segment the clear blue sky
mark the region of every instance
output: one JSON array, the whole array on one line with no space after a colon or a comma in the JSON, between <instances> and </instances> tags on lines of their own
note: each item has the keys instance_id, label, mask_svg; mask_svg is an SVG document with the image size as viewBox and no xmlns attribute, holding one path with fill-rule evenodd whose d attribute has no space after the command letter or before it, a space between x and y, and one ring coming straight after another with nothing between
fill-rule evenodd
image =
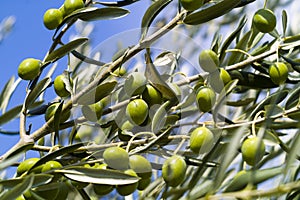
<instances>
[{"instance_id":1,"label":"clear blue sky","mask_svg":"<svg viewBox=\"0 0 300 200\"><path fill-rule=\"evenodd\" d=\"M17 69L19 64L24 58L31 57L42 59L46 53L51 43L51 39L53 32L46 29L43 24L43 15L46 10L50 8L58 8L63 4L64 0L45 0L41 1L37 0L19 0L15 1L2 1L0 4L0 21L6 17L13 16L16 18L16 23L11 33L0 45L0 90L2 90L5 84L9 79L13 75L17 77ZM150 1L143 1L126 7L132 13L123 18L112 21L104 21L94 22L95 26L95 31L91 34L94 44L99 43L109 37L121 31L139 27L141 22L141 18L147 7L144 3L150 3ZM2 154L18 141L19 136L9 136L0 134L0 154ZM23 102L25 94L26 81L22 81L11 101L8 108L10 108ZM1 128L11 131L18 131L19 121L15 121L5 125ZM61 71L64 69L58 69Z\"/></svg>"}]
</instances>

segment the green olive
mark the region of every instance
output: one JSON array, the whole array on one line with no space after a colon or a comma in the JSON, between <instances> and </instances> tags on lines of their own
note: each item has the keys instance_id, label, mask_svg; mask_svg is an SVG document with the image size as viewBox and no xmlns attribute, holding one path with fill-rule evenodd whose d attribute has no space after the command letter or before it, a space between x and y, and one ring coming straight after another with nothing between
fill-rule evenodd
<instances>
[{"instance_id":1,"label":"green olive","mask_svg":"<svg viewBox=\"0 0 300 200\"><path fill-rule=\"evenodd\" d=\"M124 86L125 91L128 96L133 96L142 94L146 86L147 80L143 73L138 72L134 72L130 74L125 81Z\"/></svg>"},{"instance_id":2,"label":"green olive","mask_svg":"<svg viewBox=\"0 0 300 200\"><path fill-rule=\"evenodd\" d=\"M218 56L214 51L210 50L203 50L199 55L199 63L202 69L206 72L213 72L217 70L219 66L219 60Z\"/></svg>"},{"instance_id":3,"label":"green olive","mask_svg":"<svg viewBox=\"0 0 300 200\"><path fill-rule=\"evenodd\" d=\"M265 145L263 141L259 141L261 140L257 137L253 136L248 138L243 142L241 149L243 159L247 164L252 166L259 162L261 160L265 153Z\"/></svg>"},{"instance_id":4,"label":"green olive","mask_svg":"<svg viewBox=\"0 0 300 200\"><path fill-rule=\"evenodd\" d=\"M180 2L183 8L189 11L193 11L198 9L203 5L204 1L205 0L180 0Z\"/></svg>"},{"instance_id":5,"label":"green olive","mask_svg":"<svg viewBox=\"0 0 300 200\"><path fill-rule=\"evenodd\" d=\"M144 157L140 155L133 155L129 157L129 164L130 168L134 170L138 175L139 177L143 178L147 178L151 177L152 173L152 167L149 161Z\"/></svg>"},{"instance_id":6,"label":"green olive","mask_svg":"<svg viewBox=\"0 0 300 200\"><path fill-rule=\"evenodd\" d=\"M97 102L91 105L84 105L82 108L82 112L84 117L88 120L92 122L96 122L101 118L103 110L103 105L100 100L99 102Z\"/></svg>"},{"instance_id":7,"label":"green olive","mask_svg":"<svg viewBox=\"0 0 300 200\"><path fill-rule=\"evenodd\" d=\"M43 18L43 22L46 28L50 30L56 29L61 23L63 20L63 13L58 9L48 9L44 14Z\"/></svg>"},{"instance_id":8,"label":"green olive","mask_svg":"<svg viewBox=\"0 0 300 200\"><path fill-rule=\"evenodd\" d=\"M148 106L146 102L144 100L140 99L135 99L128 104L126 108L126 115L130 121L134 123L134 124L141 125L146 119L148 115Z\"/></svg>"},{"instance_id":9,"label":"green olive","mask_svg":"<svg viewBox=\"0 0 300 200\"><path fill-rule=\"evenodd\" d=\"M163 178L168 185L172 187L175 187L182 183L185 177L186 171L186 163L184 159L180 156L177 155L173 155L173 156L167 159L164 163L162 167L162 174Z\"/></svg>"},{"instance_id":10,"label":"green olive","mask_svg":"<svg viewBox=\"0 0 300 200\"><path fill-rule=\"evenodd\" d=\"M219 70L214 71L216 72L211 72L209 78L210 78L209 81L210 85L214 90L215 92L220 93L226 84L231 81L231 77L230 75L225 69L221 68L219 72Z\"/></svg>"},{"instance_id":11,"label":"green olive","mask_svg":"<svg viewBox=\"0 0 300 200\"><path fill-rule=\"evenodd\" d=\"M65 0L64 4L64 8L65 16L69 15L71 13L76 10L84 7L84 3L83 0Z\"/></svg>"},{"instance_id":12,"label":"green olive","mask_svg":"<svg viewBox=\"0 0 300 200\"><path fill-rule=\"evenodd\" d=\"M214 91L210 88L206 86L203 86L198 89L198 90L196 98L197 100L198 106L201 112L206 112L210 111L215 103L216 99L216 95Z\"/></svg>"},{"instance_id":13,"label":"green olive","mask_svg":"<svg viewBox=\"0 0 300 200\"><path fill-rule=\"evenodd\" d=\"M276 18L274 14L271 10L267 9L260 9L254 14L253 19L253 23L256 28L261 32L264 33L268 33L272 31L273 31L276 26Z\"/></svg>"},{"instance_id":14,"label":"green olive","mask_svg":"<svg viewBox=\"0 0 300 200\"><path fill-rule=\"evenodd\" d=\"M153 87L152 85L148 84L147 84L145 89L142 95L142 97L147 103L149 105L161 104L162 100L162 96L160 92Z\"/></svg>"},{"instance_id":15,"label":"green olive","mask_svg":"<svg viewBox=\"0 0 300 200\"><path fill-rule=\"evenodd\" d=\"M17 176L19 176L31 169L32 166L36 164L40 159L38 158L30 158L26 160L25 160L18 165L17 170ZM33 172L40 173L43 166L41 166L43 165L39 166L31 170Z\"/></svg>"},{"instance_id":16,"label":"green olive","mask_svg":"<svg viewBox=\"0 0 300 200\"><path fill-rule=\"evenodd\" d=\"M122 148L120 147L109 147L104 151L103 156L105 163L111 168L119 170L124 170L128 169L129 165L129 157L128 153Z\"/></svg>"},{"instance_id":17,"label":"green olive","mask_svg":"<svg viewBox=\"0 0 300 200\"><path fill-rule=\"evenodd\" d=\"M142 178L138 181L138 185L137 189L141 191L148 187L148 186L151 182L151 178L150 177L148 178Z\"/></svg>"},{"instance_id":18,"label":"green olive","mask_svg":"<svg viewBox=\"0 0 300 200\"><path fill-rule=\"evenodd\" d=\"M127 71L126 71L125 67L122 66L120 67L114 71L114 74L118 76L124 76L125 75Z\"/></svg>"},{"instance_id":19,"label":"green olive","mask_svg":"<svg viewBox=\"0 0 300 200\"><path fill-rule=\"evenodd\" d=\"M59 106L60 103L54 103L50 105L47 109L45 113L45 121L47 121L53 116L54 116L56 111ZM70 116L71 114L69 109L68 111L61 113L60 118L60 123L62 123L66 121Z\"/></svg>"},{"instance_id":20,"label":"green olive","mask_svg":"<svg viewBox=\"0 0 300 200\"><path fill-rule=\"evenodd\" d=\"M269 70L269 74L272 81L274 83L278 85L284 84L288 77L288 68L285 63L281 62L277 62L270 66Z\"/></svg>"},{"instance_id":21,"label":"green olive","mask_svg":"<svg viewBox=\"0 0 300 200\"><path fill-rule=\"evenodd\" d=\"M100 196L103 196L113 191L114 187L112 185L100 184L93 184L93 189L96 194ZM108 165L104 163L102 164L101 164L97 166L95 164L95 168L100 169L107 169Z\"/></svg>"},{"instance_id":22,"label":"green olive","mask_svg":"<svg viewBox=\"0 0 300 200\"><path fill-rule=\"evenodd\" d=\"M54 81L54 88L57 95L61 97L66 97L70 96L70 92L66 89L66 85L64 81L64 79L66 79L68 78L64 75L60 75L56 77ZM72 84L72 80L70 80L71 85Z\"/></svg>"},{"instance_id":23,"label":"green olive","mask_svg":"<svg viewBox=\"0 0 300 200\"><path fill-rule=\"evenodd\" d=\"M50 171L54 169L58 169L63 167L62 166L58 161L50 161L46 162L43 166L43 167L41 171L44 172Z\"/></svg>"},{"instance_id":24,"label":"green olive","mask_svg":"<svg viewBox=\"0 0 300 200\"><path fill-rule=\"evenodd\" d=\"M193 152L197 154L207 152L210 148L213 143L214 139L214 135L213 134L208 128L204 127L199 127L192 131L190 138L190 148Z\"/></svg>"},{"instance_id":25,"label":"green olive","mask_svg":"<svg viewBox=\"0 0 300 200\"><path fill-rule=\"evenodd\" d=\"M117 192L122 196L126 196L131 194L136 190L138 186L138 182L135 183L126 185L117 185L116 188ZM124 172L124 173L135 177L139 177L138 176L133 169L129 169L125 171Z\"/></svg>"},{"instance_id":26,"label":"green olive","mask_svg":"<svg viewBox=\"0 0 300 200\"><path fill-rule=\"evenodd\" d=\"M24 80L32 80L34 79L40 74L41 62L40 60L32 58L28 58L24 60L20 63L20 64L18 68L18 73L19 77L23 79Z\"/></svg>"}]
</instances>

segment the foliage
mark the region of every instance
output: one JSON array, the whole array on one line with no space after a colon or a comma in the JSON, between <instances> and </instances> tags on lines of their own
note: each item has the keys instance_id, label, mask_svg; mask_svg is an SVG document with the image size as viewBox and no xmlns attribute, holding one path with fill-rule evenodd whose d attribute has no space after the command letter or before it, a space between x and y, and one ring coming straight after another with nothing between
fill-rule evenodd
<instances>
[{"instance_id":1,"label":"foliage","mask_svg":"<svg viewBox=\"0 0 300 200\"><path fill-rule=\"evenodd\" d=\"M0 126L19 118L21 128L15 132L0 130L4 134L20 134L20 141L1 157L0 169L7 170L11 166L25 165L21 159L33 150L40 153L40 159L20 174L0 181L1 199L13 199L23 195L26 199L96 199L103 195L108 199L121 195L128 195L128 191L120 192L122 188L141 189L131 194L134 198L145 199L218 199L227 198L236 199L267 198L300 199L300 193L300 131L300 90L299 34L291 31L286 12L278 1L265 1L264 7L277 14L276 28L265 33L260 32L252 24L252 15L243 15L249 9L261 9L255 0L226 0L206 1L198 10L186 11L177 0L154 0L141 18L138 42L129 46L126 33L120 33L116 37L124 43L114 52L114 39L108 40L111 50L100 44L91 52L93 46L87 30L92 31L92 20L117 20L130 14L130 6L140 1L134 0L107 2L84 0L85 4L64 16L53 33L52 44L42 62L39 74L27 83L25 102L7 110L7 106L21 79L10 78L0 94ZM124 162L115 155L104 156L104 151L118 146L127 159L134 155L141 155L151 179L131 170L129 162ZM211 133L207 145L196 145L197 149L192 151L189 145L191 133L200 126ZM263 145L263 152L253 152L258 148L251 147L251 166L243 161L241 146L249 136L257 138L254 144ZM57 69L63 74L61 85L67 94L51 98L44 93L54 89L53 71ZM270 76L269 68L280 61L289 69L283 81ZM45 115L47 108L56 103L44 124L34 131L28 123L28 118L32 121L38 116ZM72 26L81 26L83 36L74 38L65 44L62 39ZM65 70L57 68L57 62L61 62L65 56L69 62ZM179 173L180 178L170 183L168 171ZM41 171L36 170L56 160L60 164ZM180 159L183 171L172 164L174 157ZM143 101L143 109L133 109L131 103ZM213 35L207 27L219 27ZM213 95L202 92L202 88L208 88ZM210 52L203 58L199 57L200 52ZM107 162L113 158L113 168ZM128 32L133 38L136 30ZM97 112L95 107L98 103L101 107ZM206 41L206 44L199 44L198 40ZM109 58L99 56L106 53ZM206 107L202 110L204 98ZM206 138L197 139L203 143ZM204 48L209 42L211 47ZM143 158L151 162L151 166Z\"/></svg>"}]
</instances>

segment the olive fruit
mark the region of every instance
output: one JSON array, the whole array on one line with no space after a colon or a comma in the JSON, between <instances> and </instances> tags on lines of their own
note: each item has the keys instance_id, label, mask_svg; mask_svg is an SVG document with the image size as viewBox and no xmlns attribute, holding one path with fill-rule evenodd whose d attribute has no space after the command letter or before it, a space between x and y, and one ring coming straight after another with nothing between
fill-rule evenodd
<instances>
[{"instance_id":1,"label":"olive fruit","mask_svg":"<svg viewBox=\"0 0 300 200\"><path fill-rule=\"evenodd\" d=\"M24 196L22 195L20 196L19 196L14 200L26 200Z\"/></svg>"},{"instance_id":2,"label":"olive fruit","mask_svg":"<svg viewBox=\"0 0 300 200\"><path fill-rule=\"evenodd\" d=\"M177 185L181 184L185 177L186 169L186 163L184 159L180 156L176 155L173 155L173 156L169 158L163 163L162 170L162 175L164 180L169 186L174 187L179 186Z\"/></svg>"},{"instance_id":3,"label":"olive fruit","mask_svg":"<svg viewBox=\"0 0 300 200\"><path fill-rule=\"evenodd\" d=\"M122 66L120 67L114 71L114 74L118 76L122 76L126 74L127 71L126 71L125 67Z\"/></svg>"},{"instance_id":4,"label":"olive fruit","mask_svg":"<svg viewBox=\"0 0 300 200\"><path fill-rule=\"evenodd\" d=\"M193 11L196 10L202 6L204 2L204 0L180 0L180 2L183 8L189 11Z\"/></svg>"},{"instance_id":5,"label":"olive fruit","mask_svg":"<svg viewBox=\"0 0 300 200\"><path fill-rule=\"evenodd\" d=\"M60 24L63 20L63 13L58 9L48 9L44 14L43 18L43 22L46 28L50 30L56 29Z\"/></svg>"},{"instance_id":6,"label":"olive fruit","mask_svg":"<svg viewBox=\"0 0 300 200\"><path fill-rule=\"evenodd\" d=\"M224 85L224 86L232 80L230 74L223 68L221 68L220 71L220 77Z\"/></svg>"},{"instance_id":7,"label":"olive fruit","mask_svg":"<svg viewBox=\"0 0 300 200\"><path fill-rule=\"evenodd\" d=\"M265 151L265 146L264 142L257 137L256 136L252 136L252 137L247 138L242 144L241 150L243 159L247 164L252 166L256 163L260 161L264 155Z\"/></svg>"},{"instance_id":8,"label":"olive fruit","mask_svg":"<svg viewBox=\"0 0 300 200\"><path fill-rule=\"evenodd\" d=\"M220 93L226 84L232 80L230 75L225 69L221 68L219 72L217 69L217 71L210 73L209 79L210 85L214 90L215 92Z\"/></svg>"},{"instance_id":9,"label":"olive fruit","mask_svg":"<svg viewBox=\"0 0 300 200\"><path fill-rule=\"evenodd\" d=\"M253 23L254 25L257 29L258 30L263 33L268 33L274 30L274 29L276 25L276 18L274 14L271 10L267 9L260 9L254 14L253 19Z\"/></svg>"},{"instance_id":10,"label":"olive fruit","mask_svg":"<svg viewBox=\"0 0 300 200\"><path fill-rule=\"evenodd\" d=\"M125 81L124 86L125 91L128 96L131 96L138 95L142 94L146 86L147 80L143 73L138 72L134 72L130 74Z\"/></svg>"},{"instance_id":11,"label":"olive fruit","mask_svg":"<svg viewBox=\"0 0 300 200\"><path fill-rule=\"evenodd\" d=\"M41 172L46 172L51 170L56 169L62 168L62 165L57 161L49 161L45 163L42 168Z\"/></svg>"},{"instance_id":12,"label":"olive fruit","mask_svg":"<svg viewBox=\"0 0 300 200\"><path fill-rule=\"evenodd\" d=\"M103 156L105 163L111 168L119 170L123 170L128 169L129 165L129 156L128 154L123 148L119 147L109 147L104 151Z\"/></svg>"},{"instance_id":13,"label":"olive fruit","mask_svg":"<svg viewBox=\"0 0 300 200\"><path fill-rule=\"evenodd\" d=\"M198 89L196 97L199 109L203 112L207 112L210 111L215 103L216 99L216 95L214 91L210 88L206 86L203 86Z\"/></svg>"},{"instance_id":14,"label":"olive fruit","mask_svg":"<svg viewBox=\"0 0 300 200\"><path fill-rule=\"evenodd\" d=\"M145 100L149 106L150 105L161 104L162 100L162 96L160 92L153 87L152 85L148 84L147 84L145 89L142 95L143 100Z\"/></svg>"},{"instance_id":15,"label":"olive fruit","mask_svg":"<svg viewBox=\"0 0 300 200\"><path fill-rule=\"evenodd\" d=\"M82 112L84 117L88 120L94 122L98 121L101 117L102 116L103 108L104 107L101 101L97 102L93 104L89 105L84 105L82 108Z\"/></svg>"},{"instance_id":16,"label":"olive fruit","mask_svg":"<svg viewBox=\"0 0 300 200\"><path fill-rule=\"evenodd\" d=\"M271 79L273 83L279 85L285 83L286 79L287 81L288 73L288 68L285 63L281 62L277 62L270 66L269 70L269 74Z\"/></svg>"},{"instance_id":17,"label":"olive fruit","mask_svg":"<svg viewBox=\"0 0 300 200\"><path fill-rule=\"evenodd\" d=\"M47 121L53 116L54 116L56 111L60 104L61 103L56 102L58 103L54 103L50 105L47 109L45 113L45 121ZM68 110L66 111L61 113L60 118L60 122L62 123L66 121L70 116L71 115L70 110Z\"/></svg>"},{"instance_id":18,"label":"olive fruit","mask_svg":"<svg viewBox=\"0 0 300 200\"><path fill-rule=\"evenodd\" d=\"M138 185L137 189L140 190L144 190L151 182L151 178L150 177L148 178L142 178L138 181Z\"/></svg>"},{"instance_id":19,"label":"olive fruit","mask_svg":"<svg viewBox=\"0 0 300 200\"><path fill-rule=\"evenodd\" d=\"M190 138L190 149L195 153L202 153L207 152L207 151L212 144L214 139L214 135L213 134L208 128L204 127L198 127L192 131Z\"/></svg>"},{"instance_id":20,"label":"olive fruit","mask_svg":"<svg viewBox=\"0 0 300 200\"><path fill-rule=\"evenodd\" d=\"M41 61L37 59L31 58L26 58L28 59L23 60L20 64L18 68L18 73L19 77L23 79L24 80L32 80L38 76L40 72L41 65Z\"/></svg>"},{"instance_id":21,"label":"olive fruit","mask_svg":"<svg viewBox=\"0 0 300 200\"><path fill-rule=\"evenodd\" d=\"M138 175L139 177L143 178L147 178L151 177L152 173L152 167L149 161L144 157L140 155L133 155L129 157L129 164L130 168L134 170Z\"/></svg>"},{"instance_id":22,"label":"olive fruit","mask_svg":"<svg viewBox=\"0 0 300 200\"><path fill-rule=\"evenodd\" d=\"M27 159L20 163L17 168L17 176L19 176L31 169L31 167L35 165L39 160L39 158L30 158L28 159ZM30 171L35 172L39 173L41 171L42 167L43 166L39 166L35 168Z\"/></svg>"},{"instance_id":23,"label":"olive fruit","mask_svg":"<svg viewBox=\"0 0 300 200\"><path fill-rule=\"evenodd\" d=\"M84 3L83 0L65 0L64 4L64 8L65 16L69 15L71 13L76 10L84 7Z\"/></svg>"},{"instance_id":24,"label":"olive fruit","mask_svg":"<svg viewBox=\"0 0 300 200\"><path fill-rule=\"evenodd\" d=\"M141 125L146 119L148 115L148 106L146 102L144 100L140 99L135 99L128 104L126 108L126 114L129 120L134 123L138 125Z\"/></svg>"},{"instance_id":25,"label":"olive fruit","mask_svg":"<svg viewBox=\"0 0 300 200\"><path fill-rule=\"evenodd\" d=\"M64 79L66 79L68 78L64 75L60 75L56 77L54 81L54 88L57 95L61 97L66 97L70 96L70 92L66 89L66 85L64 81ZM72 84L72 80L70 80L71 85Z\"/></svg>"},{"instance_id":26,"label":"olive fruit","mask_svg":"<svg viewBox=\"0 0 300 200\"><path fill-rule=\"evenodd\" d=\"M219 66L219 60L218 56L214 51L210 50L203 50L199 55L199 63L202 69L207 72L213 72L217 70Z\"/></svg>"},{"instance_id":27,"label":"olive fruit","mask_svg":"<svg viewBox=\"0 0 300 200\"><path fill-rule=\"evenodd\" d=\"M117 185L116 188L117 192L122 196L126 196L131 194L136 190L138 186L138 182L136 182L136 183L124 185ZM139 177L138 176L135 172L134 170L130 169L126 170L125 169L124 173L135 177Z\"/></svg>"},{"instance_id":28,"label":"olive fruit","mask_svg":"<svg viewBox=\"0 0 300 200\"><path fill-rule=\"evenodd\" d=\"M100 184L93 184L93 189L96 194L100 196L106 195L107 194L111 192L114 188L112 185ZM97 166L95 166L95 168L100 169L107 169L107 164L101 164Z\"/></svg>"}]
</instances>

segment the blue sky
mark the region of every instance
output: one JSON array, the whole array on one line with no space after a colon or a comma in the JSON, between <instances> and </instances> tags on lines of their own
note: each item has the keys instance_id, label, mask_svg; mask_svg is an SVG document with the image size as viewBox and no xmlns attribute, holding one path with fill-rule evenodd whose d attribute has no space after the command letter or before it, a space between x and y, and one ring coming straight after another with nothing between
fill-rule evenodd
<instances>
[{"instance_id":1,"label":"blue sky","mask_svg":"<svg viewBox=\"0 0 300 200\"><path fill-rule=\"evenodd\" d=\"M17 69L20 62L27 57L37 58L42 60L51 44L51 40L53 32L46 29L43 24L43 16L45 11L50 8L58 8L63 4L64 0L45 0L41 1L35 0L19 0L15 1L2 1L0 4L0 21L9 16L13 16L16 18L16 22L11 33L8 36L0 45L0 58L1 62L0 67L0 90L2 90L5 84L11 76L17 77ZM150 1L142 1L135 4L125 7L132 12L127 16L118 20L108 21L102 21L92 22L95 24L95 28L91 36L94 44L97 44L109 37L124 30L128 30L134 28L139 28L143 14L148 6L144 5L150 3ZM12 98L8 108L10 108L23 102L25 94L26 81L22 81ZM0 135L0 139L1 143L0 148L0 154L2 154L18 141L18 136L14 136ZM19 124L18 120L11 122L0 128L11 131L17 131ZM64 41L68 39L67 35ZM62 72L63 68L58 70Z\"/></svg>"}]
</instances>

